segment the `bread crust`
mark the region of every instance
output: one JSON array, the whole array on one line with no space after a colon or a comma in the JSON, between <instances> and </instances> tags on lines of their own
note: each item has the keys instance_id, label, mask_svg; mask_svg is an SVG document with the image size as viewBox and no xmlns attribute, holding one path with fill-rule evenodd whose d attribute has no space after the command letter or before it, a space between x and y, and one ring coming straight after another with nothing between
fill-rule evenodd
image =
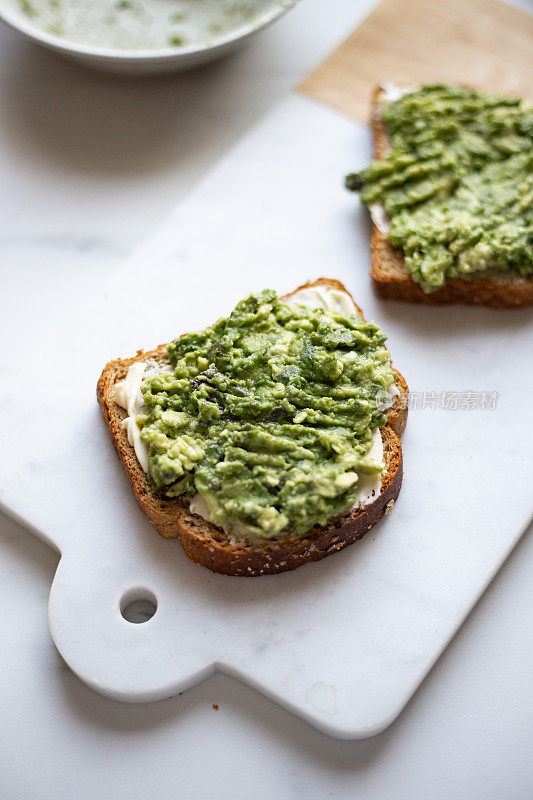
<instances>
[{"instance_id":1,"label":"bread crust","mask_svg":"<svg viewBox=\"0 0 533 800\"><path fill-rule=\"evenodd\" d=\"M131 485L135 498L160 535L166 538L179 538L187 557L212 571L228 575L252 577L292 570L308 562L319 560L347 546L360 538L383 516L389 513L399 493L402 481L402 451L399 439L406 425L408 388L404 378L398 372L397 385L399 392L394 404L388 411L388 424L381 429L384 449L385 466L380 494L372 504L359 511L350 510L331 519L326 526L315 527L303 537L294 537L266 544L248 543L231 544L224 530L190 511L190 497L168 498L153 492L122 426L126 412L115 401L115 384L125 377L128 369L134 362L152 359L161 362L168 361L166 343L149 352L140 351L133 358L112 360L104 369L97 384L97 397L114 446ZM327 286L347 292L343 284L335 280L322 278L305 284L282 299L288 299L299 290L315 286Z\"/></svg>"},{"instance_id":2,"label":"bread crust","mask_svg":"<svg viewBox=\"0 0 533 800\"><path fill-rule=\"evenodd\" d=\"M429 294L425 293L419 284L412 280L406 268L402 250L392 246L372 221L371 250L371 268L370 273L376 293L382 298L433 305L454 304L478 305L501 309L525 306L533 304L533 279L524 277L511 273L507 276L502 273L494 277L475 278L467 280L455 278L447 280L444 286ZM379 112L379 96L383 88L378 84L371 94L371 125L374 147L374 157L381 160L389 148L388 136Z\"/></svg>"}]
</instances>

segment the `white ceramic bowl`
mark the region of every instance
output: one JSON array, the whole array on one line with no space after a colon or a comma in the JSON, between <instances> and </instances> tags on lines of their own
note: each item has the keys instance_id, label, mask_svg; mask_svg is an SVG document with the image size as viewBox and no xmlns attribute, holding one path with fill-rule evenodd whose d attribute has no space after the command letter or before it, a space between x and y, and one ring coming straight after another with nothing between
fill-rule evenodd
<instances>
[{"instance_id":1,"label":"white ceramic bowl","mask_svg":"<svg viewBox=\"0 0 533 800\"><path fill-rule=\"evenodd\" d=\"M293 7L299 0L282 0L265 3L265 12L259 12L249 23L241 23L236 28L205 44L192 45L188 47L139 50L121 50L110 48L101 48L79 44L41 30L22 9L22 4L18 7L6 0L0 0L0 19L29 39L68 58L88 66L115 73L137 75L143 75L173 72L194 67L216 59L236 49L251 36L272 23Z\"/></svg>"}]
</instances>

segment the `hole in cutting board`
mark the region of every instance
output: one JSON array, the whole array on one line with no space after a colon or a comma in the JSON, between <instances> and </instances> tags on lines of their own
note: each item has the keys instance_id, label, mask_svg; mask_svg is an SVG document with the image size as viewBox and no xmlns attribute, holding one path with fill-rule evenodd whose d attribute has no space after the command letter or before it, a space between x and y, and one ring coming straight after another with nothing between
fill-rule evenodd
<instances>
[{"instance_id":1,"label":"hole in cutting board","mask_svg":"<svg viewBox=\"0 0 533 800\"><path fill-rule=\"evenodd\" d=\"M152 618L157 610L158 604L157 599L153 592L145 588L141 588L137 587L129 590L122 596L120 603L120 609L122 617L128 622L138 624L146 622Z\"/></svg>"}]
</instances>

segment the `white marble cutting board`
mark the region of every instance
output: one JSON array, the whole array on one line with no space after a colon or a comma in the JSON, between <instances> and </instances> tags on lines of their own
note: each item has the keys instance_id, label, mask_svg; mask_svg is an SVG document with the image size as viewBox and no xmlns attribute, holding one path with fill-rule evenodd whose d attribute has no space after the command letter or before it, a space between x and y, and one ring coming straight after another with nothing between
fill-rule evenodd
<instances>
[{"instance_id":1,"label":"white marble cutting board","mask_svg":"<svg viewBox=\"0 0 533 800\"><path fill-rule=\"evenodd\" d=\"M132 702L164 698L189 687L217 669L236 675L330 734L343 738L365 737L384 729L399 713L496 572L530 520L533 434L530 425L532 312L458 308L428 308L376 301L368 281L368 223L355 198L342 190L343 174L366 163L370 153L368 130L302 97L292 96L270 113L228 156L105 288L97 304L73 308L70 327L35 343L34 357L0 396L0 501L62 553L50 596L50 628L58 650L81 679L105 695ZM135 503L96 404L95 385L104 363L208 324L250 291L268 286L284 292L321 275L343 280L363 309L387 331L393 359L425 408L411 411L404 442L405 483L393 513L359 543L319 563L282 575L248 580L212 574L186 559L178 543L160 539ZM476 404L483 393L499 393L495 410L436 409L443 392L472 392ZM149 594L157 597L157 613L145 624L129 624L120 614L121 600Z\"/></svg>"}]
</instances>

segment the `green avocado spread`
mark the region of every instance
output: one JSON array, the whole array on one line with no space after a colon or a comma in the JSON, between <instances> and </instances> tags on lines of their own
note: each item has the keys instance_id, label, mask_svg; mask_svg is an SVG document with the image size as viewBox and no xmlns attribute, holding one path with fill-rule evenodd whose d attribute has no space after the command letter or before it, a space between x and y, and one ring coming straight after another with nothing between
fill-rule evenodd
<instances>
[{"instance_id":1,"label":"green avocado spread","mask_svg":"<svg viewBox=\"0 0 533 800\"><path fill-rule=\"evenodd\" d=\"M153 488L170 497L199 492L207 502L211 519L218 525L240 522L255 535L270 540L283 531L300 535L354 505L360 473L379 473L383 466L368 456L374 430L386 422L382 409L395 376L380 328L355 315L348 318L339 314L280 301L273 291L266 290L242 300L227 318L220 319L208 330L183 336L168 346L171 369L146 378L141 388L147 412L136 416L142 439L149 448L149 480Z\"/></svg>"},{"instance_id":2,"label":"green avocado spread","mask_svg":"<svg viewBox=\"0 0 533 800\"><path fill-rule=\"evenodd\" d=\"M533 269L533 107L515 97L486 94L473 90L439 84L422 87L382 106L379 111L392 147L383 159L374 161L362 173L349 175L346 180L347 187L361 192L362 201L367 205L380 204L388 214L391 225L385 236L391 244L402 249L408 274L427 292L436 290L452 277L463 278L488 271L511 272L523 276L532 276Z\"/></svg>"}]
</instances>

